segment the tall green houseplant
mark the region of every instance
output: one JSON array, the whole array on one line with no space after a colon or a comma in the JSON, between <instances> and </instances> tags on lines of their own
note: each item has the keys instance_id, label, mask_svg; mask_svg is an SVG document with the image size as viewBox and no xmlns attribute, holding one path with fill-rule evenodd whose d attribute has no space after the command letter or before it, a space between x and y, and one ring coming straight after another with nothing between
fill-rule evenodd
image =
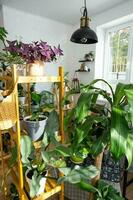
<instances>
[{"instance_id":1,"label":"tall green houseplant","mask_svg":"<svg viewBox=\"0 0 133 200\"><path fill-rule=\"evenodd\" d=\"M86 143L86 147L88 151L95 159L95 164L97 168L101 168L102 161L104 149L107 148L112 155L115 160L118 161L124 156L126 156L128 163L128 168L133 161L133 127L132 129L133 121L133 84L126 84L118 83L114 92L113 89L106 81L101 79L93 80L90 84L81 86L81 93L76 106L72 110L67 113L65 121L66 132L70 133L72 140L75 136L77 138L76 143L76 147L79 142L80 146ZM106 100L106 105L102 108L98 106L97 101L100 95ZM108 86L110 91L108 92L94 85L99 82L102 82ZM97 176L92 183L96 186L100 177L100 176ZM72 90L68 96L74 92ZM92 196L89 197L92 199ZM73 124L73 126L70 125Z\"/></svg>"}]
</instances>

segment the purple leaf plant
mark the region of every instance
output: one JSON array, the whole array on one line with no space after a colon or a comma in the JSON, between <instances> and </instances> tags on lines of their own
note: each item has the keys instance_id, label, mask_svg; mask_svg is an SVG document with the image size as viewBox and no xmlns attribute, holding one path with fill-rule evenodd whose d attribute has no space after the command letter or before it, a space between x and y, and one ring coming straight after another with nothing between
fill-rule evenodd
<instances>
[{"instance_id":1,"label":"purple leaf plant","mask_svg":"<svg viewBox=\"0 0 133 200\"><path fill-rule=\"evenodd\" d=\"M53 46L53 47L47 44L47 42L40 41L29 43L18 42L17 40L11 41L6 40L8 45L7 45L4 50L7 52L8 52L15 56L16 55L22 57L26 63L34 63L36 61L50 62L56 60L57 60L58 57L63 55L63 51L61 49L59 44L58 47Z\"/></svg>"}]
</instances>

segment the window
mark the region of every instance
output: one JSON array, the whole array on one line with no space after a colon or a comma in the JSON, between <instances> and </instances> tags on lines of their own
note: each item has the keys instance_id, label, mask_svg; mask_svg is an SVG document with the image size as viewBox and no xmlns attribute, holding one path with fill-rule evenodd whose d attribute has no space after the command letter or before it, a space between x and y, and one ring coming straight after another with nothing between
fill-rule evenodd
<instances>
[{"instance_id":1,"label":"window","mask_svg":"<svg viewBox=\"0 0 133 200\"><path fill-rule=\"evenodd\" d=\"M105 45L104 68L103 70L104 78L110 82L111 83L117 84L117 82L128 82L130 81L130 77L131 61L132 57L130 56L131 46L132 24L126 24L124 25L123 25L112 28L106 30L105 39Z\"/></svg>"}]
</instances>

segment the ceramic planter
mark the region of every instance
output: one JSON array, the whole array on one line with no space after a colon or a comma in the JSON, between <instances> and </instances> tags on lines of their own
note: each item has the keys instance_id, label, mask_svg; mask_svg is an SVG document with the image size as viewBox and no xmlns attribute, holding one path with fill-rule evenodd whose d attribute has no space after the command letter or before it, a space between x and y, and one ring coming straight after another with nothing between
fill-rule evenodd
<instances>
[{"instance_id":1,"label":"ceramic planter","mask_svg":"<svg viewBox=\"0 0 133 200\"><path fill-rule=\"evenodd\" d=\"M40 61L36 61L33 63L28 64L29 75L32 76L43 76L44 74L44 62Z\"/></svg>"},{"instance_id":2,"label":"ceramic planter","mask_svg":"<svg viewBox=\"0 0 133 200\"><path fill-rule=\"evenodd\" d=\"M42 178L41 178L39 183L40 185L40 187L36 195L37 196L38 196L42 193L43 193L45 188L46 182L46 178L42 176ZM27 175L31 172L30 171L28 168L25 174L25 177L27 182L29 186L29 188L30 188L32 177L31 178ZM45 175L46 176L47 175L47 171Z\"/></svg>"},{"instance_id":3,"label":"ceramic planter","mask_svg":"<svg viewBox=\"0 0 133 200\"><path fill-rule=\"evenodd\" d=\"M30 121L31 116L28 116L24 118L24 128L28 133L33 141L36 141L40 139L44 132L45 124L46 126L47 117L46 117L42 115L38 116L43 118L42 119L41 121Z\"/></svg>"}]
</instances>

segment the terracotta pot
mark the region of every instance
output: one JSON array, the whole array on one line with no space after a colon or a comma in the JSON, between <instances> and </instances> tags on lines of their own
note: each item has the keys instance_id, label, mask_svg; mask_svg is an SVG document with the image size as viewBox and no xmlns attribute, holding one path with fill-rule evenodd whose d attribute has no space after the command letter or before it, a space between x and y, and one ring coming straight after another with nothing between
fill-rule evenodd
<instances>
[{"instance_id":1,"label":"terracotta pot","mask_svg":"<svg viewBox=\"0 0 133 200\"><path fill-rule=\"evenodd\" d=\"M33 63L28 64L28 71L30 76L43 76L44 74L44 62L40 61L36 61Z\"/></svg>"}]
</instances>

